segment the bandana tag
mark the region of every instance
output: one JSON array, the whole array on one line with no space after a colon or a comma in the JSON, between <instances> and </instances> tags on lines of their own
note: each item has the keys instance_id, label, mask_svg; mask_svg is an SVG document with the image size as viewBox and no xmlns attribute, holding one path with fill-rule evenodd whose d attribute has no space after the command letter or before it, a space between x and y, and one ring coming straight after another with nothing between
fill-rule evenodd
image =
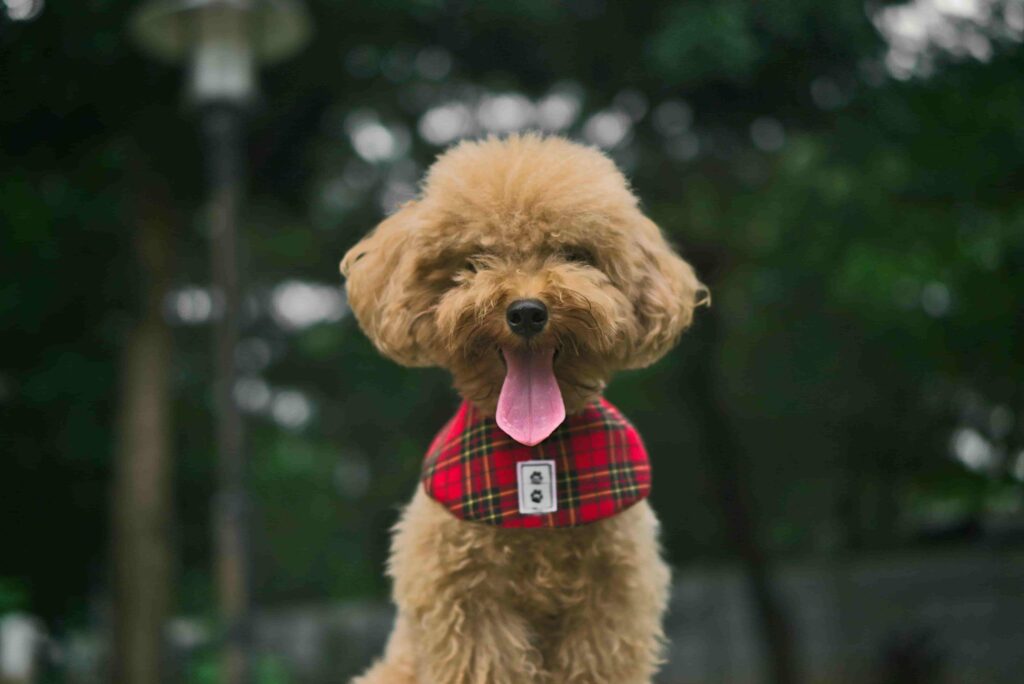
<instances>
[{"instance_id":1,"label":"bandana tag","mask_svg":"<svg viewBox=\"0 0 1024 684\"><path fill-rule=\"evenodd\" d=\"M553 513L557 510L557 502L555 476L555 460L529 460L516 463L517 471L519 514L534 515Z\"/></svg>"}]
</instances>

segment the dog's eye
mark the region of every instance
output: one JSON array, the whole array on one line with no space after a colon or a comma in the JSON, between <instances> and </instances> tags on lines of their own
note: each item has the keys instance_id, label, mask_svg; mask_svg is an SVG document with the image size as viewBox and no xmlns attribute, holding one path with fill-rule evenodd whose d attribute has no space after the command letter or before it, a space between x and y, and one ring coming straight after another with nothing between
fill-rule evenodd
<instances>
[{"instance_id":1,"label":"dog's eye","mask_svg":"<svg viewBox=\"0 0 1024 684\"><path fill-rule=\"evenodd\" d=\"M576 263L587 265L594 265L594 257L591 251L585 247L577 246L567 246L561 250L561 255L566 261Z\"/></svg>"},{"instance_id":2,"label":"dog's eye","mask_svg":"<svg viewBox=\"0 0 1024 684\"><path fill-rule=\"evenodd\" d=\"M490 265L490 254L486 251L481 250L468 253L464 258L460 270L474 274L487 269Z\"/></svg>"}]
</instances>

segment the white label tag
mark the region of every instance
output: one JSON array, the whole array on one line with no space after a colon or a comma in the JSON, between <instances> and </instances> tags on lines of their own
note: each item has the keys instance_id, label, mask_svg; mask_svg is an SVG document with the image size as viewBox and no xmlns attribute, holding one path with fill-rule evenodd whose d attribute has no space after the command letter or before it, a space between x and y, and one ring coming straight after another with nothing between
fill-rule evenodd
<instances>
[{"instance_id":1,"label":"white label tag","mask_svg":"<svg viewBox=\"0 0 1024 684\"><path fill-rule=\"evenodd\" d=\"M520 514L539 514L552 513L557 510L557 503L555 477L555 462L551 460L532 460L517 463L517 471L519 510Z\"/></svg>"}]
</instances>

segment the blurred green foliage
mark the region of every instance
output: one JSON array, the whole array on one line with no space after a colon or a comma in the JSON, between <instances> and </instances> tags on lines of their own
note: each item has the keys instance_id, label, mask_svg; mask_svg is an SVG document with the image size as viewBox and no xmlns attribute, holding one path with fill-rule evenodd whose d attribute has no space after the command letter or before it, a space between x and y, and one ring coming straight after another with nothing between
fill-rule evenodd
<instances>
[{"instance_id":1,"label":"blurred green foliage","mask_svg":"<svg viewBox=\"0 0 1024 684\"><path fill-rule=\"evenodd\" d=\"M695 414L694 370L709 363L717 382L714 398L738 436L762 534L775 554L834 553L920 543L929 537L975 530L994 515L1020 514L1024 441L1024 203L1023 53L1012 3L995 3L986 18L947 17L955 35L985 37L985 55L925 44L911 74L878 29L883 8L859 2L611 2L333 2L313 1L317 39L300 57L265 74L263 100L252 118L245 271L252 303L241 366L253 389L248 438L255 505L256 600L267 603L383 594L387 529L414 486L423 449L457 403L443 371L403 370L379 357L348 317L291 325L278 309L287 282L338 287L337 261L396 201L409 196L450 126L468 136L540 122L543 102L559 102L571 112L561 133L605 144L632 179L646 207L713 288L714 308L700 313L693 332L659 366L616 379L608 393L642 429L658 472L653 498L675 563L730 554L708 473L708 427ZM0 458L1 610L18 604L51 618L83 619L90 596L107 591L108 495L119 357L124 333L139 304L131 249L141 167L173 188L180 288L208 283L202 221L202 149L180 97L180 73L139 56L122 30L134 3L111 0L103 3L50 3L35 21L0 23L0 273ZM181 610L210 611L209 508L213 474L207 325L182 319L171 301L167 313L178 323L175 366L176 542ZM501 93L518 103L519 119L486 120L486 103ZM361 150L359 131L382 125L386 137ZM720 342L709 336L711 315L721 327Z\"/></svg>"},{"instance_id":2,"label":"blurred green foliage","mask_svg":"<svg viewBox=\"0 0 1024 684\"><path fill-rule=\"evenodd\" d=\"M224 680L220 675L220 665L215 653L191 662L183 680L189 684L215 684ZM273 657L266 656L259 658L254 667L253 678L254 684L288 684L293 680L289 677L285 666Z\"/></svg>"},{"instance_id":3,"label":"blurred green foliage","mask_svg":"<svg viewBox=\"0 0 1024 684\"><path fill-rule=\"evenodd\" d=\"M25 607L28 601L27 593L19 582L3 577L0 581L0 614L19 610Z\"/></svg>"}]
</instances>

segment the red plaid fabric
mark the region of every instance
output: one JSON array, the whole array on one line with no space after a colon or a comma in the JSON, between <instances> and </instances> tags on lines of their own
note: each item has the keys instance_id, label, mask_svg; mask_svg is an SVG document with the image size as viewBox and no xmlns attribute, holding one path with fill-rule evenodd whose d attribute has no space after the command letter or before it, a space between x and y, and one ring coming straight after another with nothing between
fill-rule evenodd
<instances>
[{"instance_id":1,"label":"red plaid fabric","mask_svg":"<svg viewBox=\"0 0 1024 684\"><path fill-rule=\"evenodd\" d=\"M498 427L493 417L483 417L469 402L463 402L456 414L434 439L423 465L422 480L427 493L460 519L510 528L561 527L584 525L613 516L646 497L650 492L651 474L647 452L637 431L612 404L602 398L575 415L571 416L544 441L532 448L515 442ZM519 512L517 463L531 460L550 460L555 462L555 476L557 509L554 513L524 514Z\"/></svg>"}]
</instances>

